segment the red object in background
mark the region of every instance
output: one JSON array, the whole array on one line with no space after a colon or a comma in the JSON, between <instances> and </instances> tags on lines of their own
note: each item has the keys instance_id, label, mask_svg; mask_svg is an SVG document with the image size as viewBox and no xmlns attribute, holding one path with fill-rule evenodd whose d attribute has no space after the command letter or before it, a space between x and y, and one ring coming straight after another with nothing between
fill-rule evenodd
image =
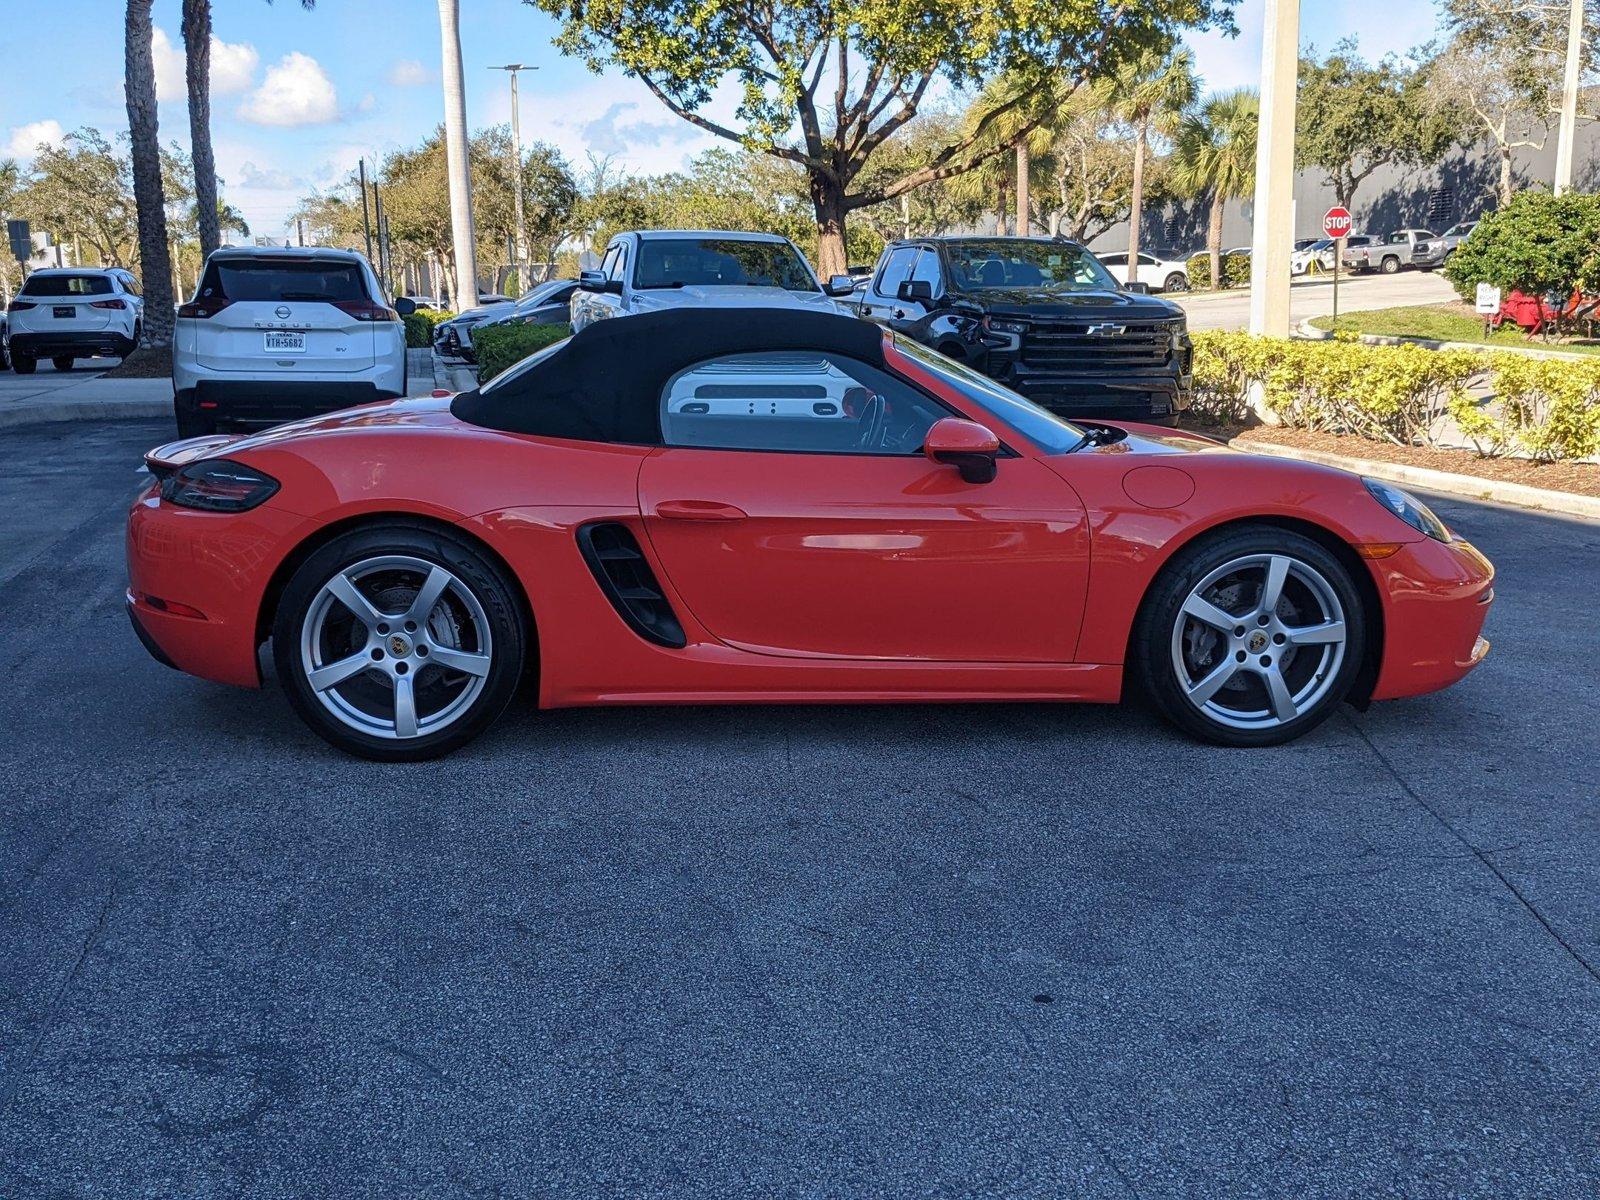
<instances>
[{"instance_id":1,"label":"red object in background","mask_svg":"<svg viewBox=\"0 0 1600 1200\"><path fill-rule=\"evenodd\" d=\"M957 466L907 455L760 452L582 441L493 430L456 419L446 398L370 406L279 427L259 436L192 439L153 450L147 460L159 480L184 464L217 458L272 477L281 487L259 506L240 513L199 512L164 500L156 481L134 502L127 532L131 612L148 643L176 668L216 682L259 687L258 653L287 573L331 527L398 515L457 529L503 565L531 616L539 704L548 707L633 703L1059 700L1120 700L1136 615L1166 566L1197 537L1229 525L1300 529L1341 550L1372 596L1365 615L1376 657L1362 692L1379 700L1447 687L1476 665L1493 568L1465 543L1433 540L1375 501L1357 477L1325 467L1233 451L1200 436L1128 424L1123 438L1049 454L1020 426L925 368L889 342L883 354L887 370L998 438L998 474L972 483ZM597 522L624 526L682 627L682 645L658 645L623 624L578 548L581 530ZM991 443L960 423L940 435L969 453L987 453Z\"/></svg>"},{"instance_id":2,"label":"red object in background","mask_svg":"<svg viewBox=\"0 0 1600 1200\"><path fill-rule=\"evenodd\" d=\"M1343 238L1351 232L1353 221L1351 213L1345 208L1341 206L1333 206L1325 213L1323 221L1323 228L1325 236L1331 239Z\"/></svg>"}]
</instances>

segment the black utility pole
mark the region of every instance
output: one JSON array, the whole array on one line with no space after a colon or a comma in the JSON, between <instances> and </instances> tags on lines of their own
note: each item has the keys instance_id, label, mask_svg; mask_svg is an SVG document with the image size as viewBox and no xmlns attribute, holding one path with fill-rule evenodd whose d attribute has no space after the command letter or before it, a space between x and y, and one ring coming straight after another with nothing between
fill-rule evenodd
<instances>
[{"instance_id":1,"label":"black utility pole","mask_svg":"<svg viewBox=\"0 0 1600 1200\"><path fill-rule=\"evenodd\" d=\"M370 264L373 256L372 234L367 199L367 183L364 158L359 161L359 174L363 215L363 223L365 238L366 255Z\"/></svg>"}]
</instances>

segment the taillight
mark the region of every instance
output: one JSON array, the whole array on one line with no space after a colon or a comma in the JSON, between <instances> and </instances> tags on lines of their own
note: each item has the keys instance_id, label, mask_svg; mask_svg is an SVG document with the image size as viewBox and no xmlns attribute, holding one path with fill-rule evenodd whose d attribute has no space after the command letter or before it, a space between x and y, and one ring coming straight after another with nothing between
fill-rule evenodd
<instances>
[{"instance_id":1,"label":"taillight","mask_svg":"<svg viewBox=\"0 0 1600 1200\"><path fill-rule=\"evenodd\" d=\"M242 512L261 504L279 489L278 481L254 468L225 459L211 459L183 465L161 482L162 500L181 506L216 512Z\"/></svg>"},{"instance_id":2,"label":"taillight","mask_svg":"<svg viewBox=\"0 0 1600 1200\"><path fill-rule=\"evenodd\" d=\"M124 301L118 298L107 300L91 302L91 307L99 309L124 310L127 306Z\"/></svg>"},{"instance_id":3,"label":"taillight","mask_svg":"<svg viewBox=\"0 0 1600 1200\"><path fill-rule=\"evenodd\" d=\"M179 306L176 314L181 318L207 319L227 308L232 301L219 297L203 297Z\"/></svg>"},{"instance_id":4,"label":"taillight","mask_svg":"<svg viewBox=\"0 0 1600 1200\"><path fill-rule=\"evenodd\" d=\"M358 320L368 322L393 322L401 320L399 315L393 310L385 306L363 301L339 301L334 303L335 307Z\"/></svg>"},{"instance_id":5,"label":"taillight","mask_svg":"<svg viewBox=\"0 0 1600 1200\"><path fill-rule=\"evenodd\" d=\"M15 312L29 310L37 307L35 303L14 299L7 306L7 312Z\"/></svg>"}]
</instances>

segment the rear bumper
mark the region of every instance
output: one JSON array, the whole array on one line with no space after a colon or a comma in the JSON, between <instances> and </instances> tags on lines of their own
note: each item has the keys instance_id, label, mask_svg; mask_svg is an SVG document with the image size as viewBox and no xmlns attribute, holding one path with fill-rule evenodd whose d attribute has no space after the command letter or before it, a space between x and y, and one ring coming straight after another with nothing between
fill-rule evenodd
<instances>
[{"instance_id":1,"label":"rear bumper","mask_svg":"<svg viewBox=\"0 0 1600 1200\"><path fill-rule=\"evenodd\" d=\"M223 424L264 427L380 400L394 399L400 392L382 388L370 381L311 382L295 381L272 382L201 379L191 388L175 390L174 400L177 413L205 416Z\"/></svg>"},{"instance_id":2,"label":"rear bumper","mask_svg":"<svg viewBox=\"0 0 1600 1200\"><path fill-rule=\"evenodd\" d=\"M1384 652L1372 698L1378 700L1420 695L1439 690L1458 682L1482 660L1489 647L1481 635L1493 598L1494 569L1485 557L1466 542L1441 543L1430 538L1407 544L1390 559L1368 560L1384 604Z\"/></svg>"},{"instance_id":3,"label":"rear bumper","mask_svg":"<svg viewBox=\"0 0 1600 1200\"><path fill-rule=\"evenodd\" d=\"M37 358L47 358L70 354L75 357L108 356L123 356L132 350L132 338L116 328L103 330L34 332L22 331L11 332L6 339L11 353L20 353Z\"/></svg>"}]
</instances>

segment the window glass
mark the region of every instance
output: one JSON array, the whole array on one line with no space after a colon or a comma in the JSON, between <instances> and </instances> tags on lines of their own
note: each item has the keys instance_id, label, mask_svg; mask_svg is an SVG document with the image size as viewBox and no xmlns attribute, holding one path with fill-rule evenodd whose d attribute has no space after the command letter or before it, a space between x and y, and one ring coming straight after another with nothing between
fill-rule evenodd
<instances>
[{"instance_id":1,"label":"window glass","mask_svg":"<svg viewBox=\"0 0 1600 1200\"><path fill-rule=\"evenodd\" d=\"M639 288L669 288L685 286L750 286L775 287L793 291L816 292L820 288L808 267L791 244L730 238L648 238L641 241L635 286Z\"/></svg>"},{"instance_id":2,"label":"window glass","mask_svg":"<svg viewBox=\"0 0 1600 1200\"><path fill-rule=\"evenodd\" d=\"M1154 256L1141 253L1139 256L1139 261L1141 265L1152 266L1158 265L1158 261Z\"/></svg>"},{"instance_id":3,"label":"window glass","mask_svg":"<svg viewBox=\"0 0 1600 1200\"><path fill-rule=\"evenodd\" d=\"M137 279L130 273L123 273L119 276L122 282L123 289L126 293L132 296L139 296L141 293Z\"/></svg>"},{"instance_id":4,"label":"window glass","mask_svg":"<svg viewBox=\"0 0 1600 1200\"><path fill-rule=\"evenodd\" d=\"M1409 234L1403 230L1389 235L1387 240L1389 244L1399 244L1409 242Z\"/></svg>"},{"instance_id":5,"label":"window glass","mask_svg":"<svg viewBox=\"0 0 1600 1200\"><path fill-rule=\"evenodd\" d=\"M612 261L608 274L609 278L620 281L625 280L629 254L629 248L627 243L620 243L616 248L616 256Z\"/></svg>"},{"instance_id":6,"label":"window glass","mask_svg":"<svg viewBox=\"0 0 1600 1200\"><path fill-rule=\"evenodd\" d=\"M881 295L893 298L898 297L899 285L910 277L911 270L919 250L915 245L895 248L887 258L876 286L876 291Z\"/></svg>"},{"instance_id":7,"label":"window glass","mask_svg":"<svg viewBox=\"0 0 1600 1200\"><path fill-rule=\"evenodd\" d=\"M98 295L111 294L113 290L111 279L103 274L36 274L28 278L18 294L28 296L59 297L85 295Z\"/></svg>"},{"instance_id":8,"label":"window glass","mask_svg":"<svg viewBox=\"0 0 1600 1200\"><path fill-rule=\"evenodd\" d=\"M882 370L849 358L817 352L792 351L731 355L705 361L673 376L662 393L662 435L668 446L841 454L908 455L919 453L930 425L949 414L939 403Z\"/></svg>"},{"instance_id":9,"label":"window glass","mask_svg":"<svg viewBox=\"0 0 1600 1200\"><path fill-rule=\"evenodd\" d=\"M1083 432L1079 427L1039 406L965 365L954 361L908 338L892 334L895 347L983 410L1000 418L1001 422L1021 432L1047 453L1065 453L1082 442Z\"/></svg>"},{"instance_id":10,"label":"window glass","mask_svg":"<svg viewBox=\"0 0 1600 1200\"><path fill-rule=\"evenodd\" d=\"M563 339L535 352L499 374L478 390L482 393L487 394L518 378L532 368L565 349L571 338Z\"/></svg>"},{"instance_id":11,"label":"window glass","mask_svg":"<svg viewBox=\"0 0 1600 1200\"><path fill-rule=\"evenodd\" d=\"M942 291L942 274L938 254L934 249L924 247L917 258L910 279L928 283L935 296Z\"/></svg>"},{"instance_id":12,"label":"window glass","mask_svg":"<svg viewBox=\"0 0 1600 1200\"><path fill-rule=\"evenodd\" d=\"M951 265L952 283L962 290L978 290L990 288L1023 288L1051 291L1066 291L1116 288L1116 283L1096 258L1083 248L1069 243L1018 239L972 240L951 241L946 247Z\"/></svg>"},{"instance_id":13,"label":"window glass","mask_svg":"<svg viewBox=\"0 0 1600 1200\"><path fill-rule=\"evenodd\" d=\"M370 299L361 266L354 261L262 257L213 259L206 268L199 291L199 297L244 301L275 301L286 300L344 302L362 302Z\"/></svg>"},{"instance_id":14,"label":"window glass","mask_svg":"<svg viewBox=\"0 0 1600 1200\"><path fill-rule=\"evenodd\" d=\"M1128 256L1124 253L1117 253L1115 254L1103 254L1097 256L1103 265L1109 267L1126 265Z\"/></svg>"}]
</instances>

